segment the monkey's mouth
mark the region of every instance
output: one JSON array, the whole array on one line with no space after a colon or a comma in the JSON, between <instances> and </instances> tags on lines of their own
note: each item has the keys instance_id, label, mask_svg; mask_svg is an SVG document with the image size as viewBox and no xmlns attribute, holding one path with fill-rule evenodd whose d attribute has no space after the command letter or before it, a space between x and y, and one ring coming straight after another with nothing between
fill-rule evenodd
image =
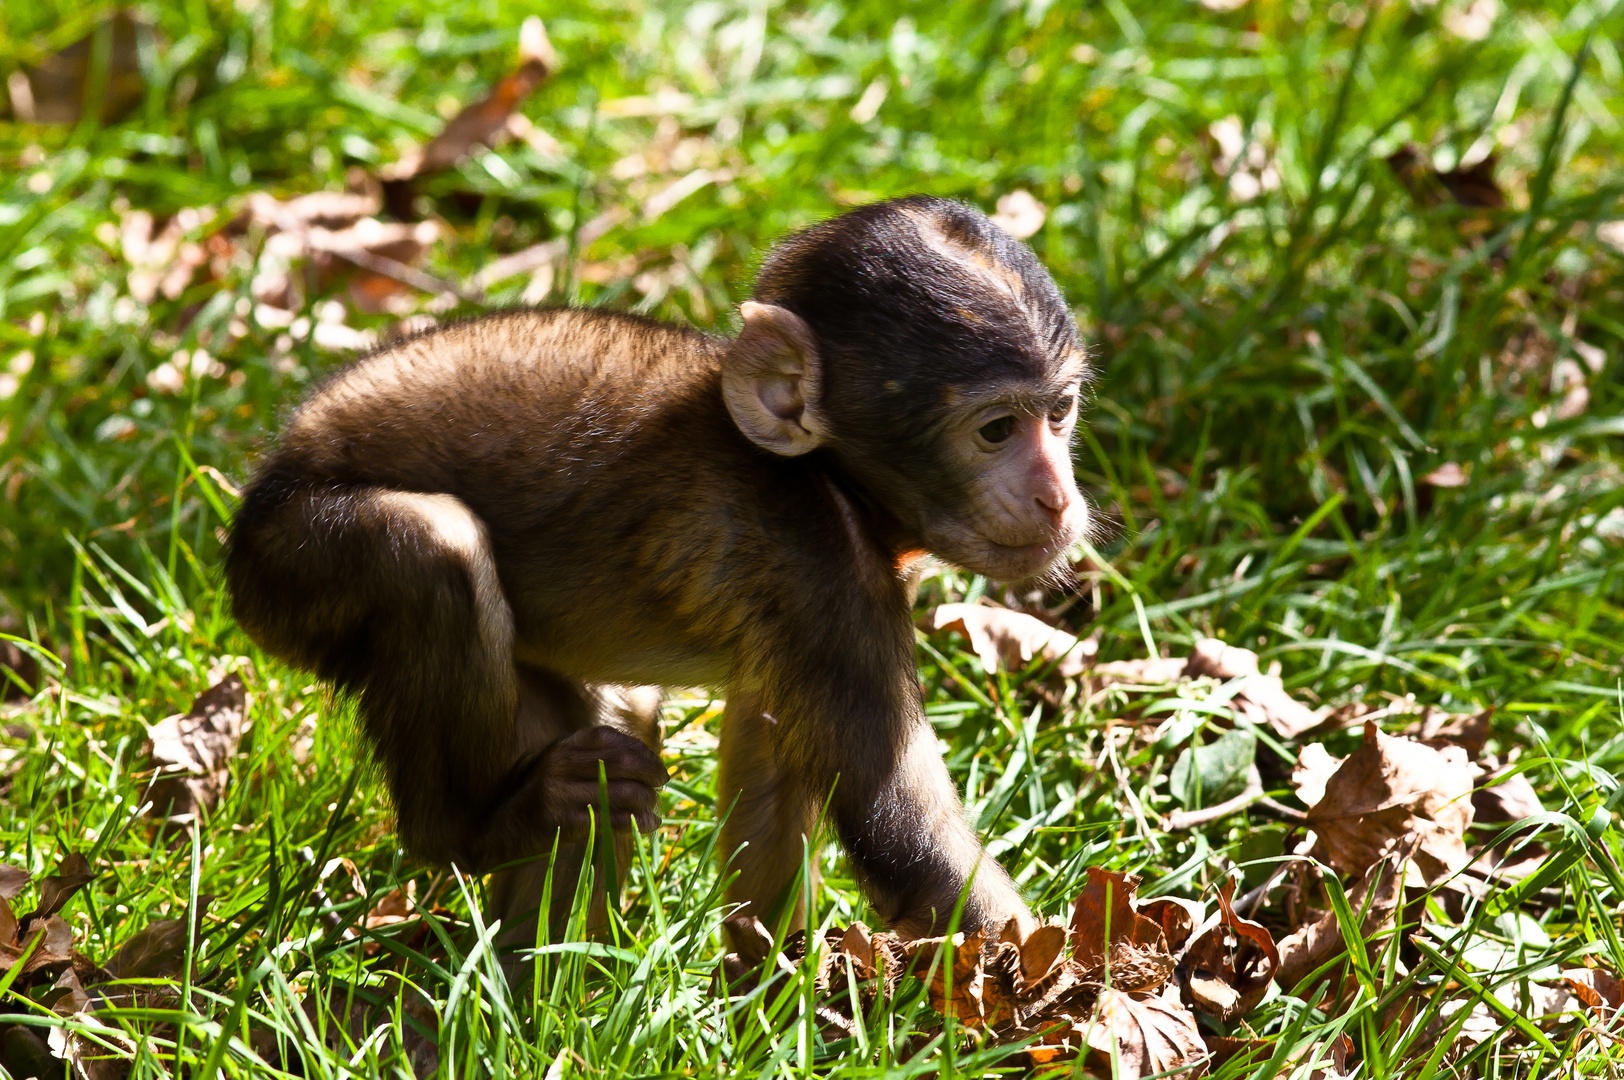
<instances>
[{"instance_id":1,"label":"monkey's mouth","mask_svg":"<svg viewBox=\"0 0 1624 1080\"><path fill-rule=\"evenodd\" d=\"M940 518L925 530L925 545L933 554L954 565L1000 582L1013 582L1038 577L1050 571L1082 533L1081 522L1066 521L1059 529L1014 530L997 539L961 521Z\"/></svg>"}]
</instances>

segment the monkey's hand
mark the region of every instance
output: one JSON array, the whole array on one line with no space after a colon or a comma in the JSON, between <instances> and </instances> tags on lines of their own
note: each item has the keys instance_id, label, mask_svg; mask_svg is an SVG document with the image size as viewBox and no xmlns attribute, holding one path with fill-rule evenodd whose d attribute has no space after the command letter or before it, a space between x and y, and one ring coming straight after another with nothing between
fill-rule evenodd
<instances>
[{"instance_id":1,"label":"monkey's hand","mask_svg":"<svg viewBox=\"0 0 1624 1080\"><path fill-rule=\"evenodd\" d=\"M608 726L592 726L572 734L549 747L536 762L525 782L519 799L541 803L538 809L545 822L571 836L586 832L593 813L602 813L603 797L600 788L600 764L607 787L609 817L612 828L619 830L634 826L644 833L652 831L659 823L656 789L666 784L669 776L657 753L633 736Z\"/></svg>"}]
</instances>

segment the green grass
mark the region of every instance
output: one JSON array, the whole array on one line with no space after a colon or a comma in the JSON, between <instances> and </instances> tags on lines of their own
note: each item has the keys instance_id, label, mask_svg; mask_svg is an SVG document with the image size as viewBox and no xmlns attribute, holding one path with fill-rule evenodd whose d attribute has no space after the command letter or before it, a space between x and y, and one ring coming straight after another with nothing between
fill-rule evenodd
<instances>
[{"instance_id":1,"label":"green grass","mask_svg":"<svg viewBox=\"0 0 1624 1080\"><path fill-rule=\"evenodd\" d=\"M195 977L106 1018L131 1033L136 1075L263 1074L279 1039L303 1076L398 1075L410 1015L438 1014L447 1075L989 1073L1005 1053L962 1036L909 1039L929 1017L917 988L875 1013L856 1042L823 1043L804 978L735 1004L712 993L721 956L708 703L672 702L666 825L638 851L615 944L548 955L534 984L507 988L479 940L479 883L450 880L405 861L347 718L310 679L265 660L230 622L220 584L219 537L231 505L204 465L240 482L284 409L344 357L234 320L251 287L253 247L173 299L133 302L117 247L121 212L211 206L232 214L245 194L341 188L349 171L391 161L510 68L521 18L542 15L565 65L523 108L561 147L553 156L516 142L424 184L421 194L451 230L420 265L448 279L642 198L698 166L724 174L652 222L636 217L568 260L554 296L726 329L762 250L785 231L870 199L921 190L983 205L1022 187L1050 209L1032 244L1076 306L1100 372L1076 464L1110 529L1075 598L1038 597L1117 659L1184 650L1205 634L1256 649L1303 698L1335 704L1406 697L1459 712L1495 705L1490 751L1525 768L1552 812L1538 838L1577 857L1539 902L1490 917L1428 900L1426 950L1394 938L1335 1005L1279 989L1246 1022L1282 1050L1348 1033L1362 1076L1615 1075L1622 1057L1613 1038L1550 1024L1545 1046L1510 1021L1477 1046L1438 1037L1440 1011L1586 956L1622 970L1620 835L1564 840L1619 790L1624 518L1624 255L1595 226L1624 216L1624 8L1506 5L1483 41L1448 30L1465 5L1253 3L1223 15L1190 3L816 3L358 4L341 0L191 0L137 8L161 32L141 50L144 95L119 123L48 127L0 122L0 447L0 627L42 658L40 675L11 694L0 752L0 858L44 874L67 849L89 854L102 876L66 908L84 953L101 960L138 929L215 897L192 942ZM927 700L974 819L1044 915L1065 910L1091 863L1143 874L1147 890L1206 897L1229 873L1255 886L1297 839L1281 821L1243 814L1188 833L1162 832L1174 747L1127 734L1117 699L1042 707L1034 679L986 674L954 638L933 638L921 657ZM230 662L251 672L252 727L224 798L193 839L163 835L140 818L144 726L185 707ZM0 65L8 74L84 36L112 7L34 0L0 11ZM1506 209L1479 211L1406 189L1384 159L1413 142L1444 170L1493 146ZM409 878L444 907L426 930L344 938L340 930ZM1233 115L1277 182L1248 201L1218 169L1211 125ZM205 345L227 371L165 395L146 381L175 351ZM829 848L818 926L867 916L848 871ZM1289 801L1289 749L1264 744L1259 761L1271 793ZM1587 379L1588 408L1559 419L1561 362ZM341 1034L351 992L383 1003L353 1044ZM0 1008L40 1030L64 1021L13 992ZM944 572L923 599L962 599L987 585ZM687 95L664 120L625 101L666 91ZM317 890L316 869L337 855L354 861L365 896L339 871ZM1420 478L1449 461L1468 472L1465 487L1432 488ZM616 163L669 151L685 138L652 177ZM523 278L498 285L489 305L517 302ZM884 101L861 123L851 112L869 88ZM343 291L311 278L306 308ZM1293 1065L1258 1065L1223 1075L1289 1075Z\"/></svg>"}]
</instances>

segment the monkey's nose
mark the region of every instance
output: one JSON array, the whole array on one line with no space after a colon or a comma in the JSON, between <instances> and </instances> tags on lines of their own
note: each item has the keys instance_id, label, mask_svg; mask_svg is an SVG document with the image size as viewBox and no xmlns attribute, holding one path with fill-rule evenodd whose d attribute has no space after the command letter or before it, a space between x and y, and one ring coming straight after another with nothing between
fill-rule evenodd
<instances>
[{"instance_id":1,"label":"monkey's nose","mask_svg":"<svg viewBox=\"0 0 1624 1080\"><path fill-rule=\"evenodd\" d=\"M1049 518L1053 526L1058 530L1064 526L1067 512L1070 508L1072 500L1069 494L1062 489L1057 489L1035 495L1035 501Z\"/></svg>"}]
</instances>

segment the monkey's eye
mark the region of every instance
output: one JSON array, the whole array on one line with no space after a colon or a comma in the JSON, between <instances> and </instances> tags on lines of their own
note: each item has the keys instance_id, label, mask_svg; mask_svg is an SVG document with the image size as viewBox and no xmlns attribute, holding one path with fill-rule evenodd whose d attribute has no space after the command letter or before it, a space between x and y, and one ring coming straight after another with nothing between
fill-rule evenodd
<instances>
[{"instance_id":1,"label":"monkey's eye","mask_svg":"<svg viewBox=\"0 0 1624 1080\"><path fill-rule=\"evenodd\" d=\"M1014 434L1017 424L1017 419L1013 416L1003 416L989 422L978 429L978 434L986 443L996 445L1005 442Z\"/></svg>"},{"instance_id":2,"label":"monkey's eye","mask_svg":"<svg viewBox=\"0 0 1624 1080\"><path fill-rule=\"evenodd\" d=\"M1048 420L1053 424L1059 425L1065 422L1071 415L1076 403L1076 398L1072 396L1067 396L1057 403L1048 415Z\"/></svg>"}]
</instances>

